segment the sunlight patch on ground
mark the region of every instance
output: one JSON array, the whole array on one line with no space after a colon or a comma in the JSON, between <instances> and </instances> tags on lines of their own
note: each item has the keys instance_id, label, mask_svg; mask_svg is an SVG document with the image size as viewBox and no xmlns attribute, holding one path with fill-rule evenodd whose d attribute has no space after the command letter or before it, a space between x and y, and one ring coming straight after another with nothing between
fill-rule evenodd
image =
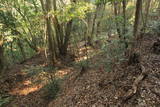
<instances>
[{"instance_id":1,"label":"sunlight patch on ground","mask_svg":"<svg viewBox=\"0 0 160 107\"><path fill-rule=\"evenodd\" d=\"M56 77L62 78L66 75L70 73L72 70L71 68L66 68L68 69L62 69L57 71L56 73Z\"/></svg>"},{"instance_id":2,"label":"sunlight patch on ground","mask_svg":"<svg viewBox=\"0 0 160 107\"><path fill-rule=\"evenodd\" d=\"M74 61L78 62L86 60L92 57L91 53L95 52L94 51L91 47L81 47L83 48L79 49L79 57L75 59L77 60Z\"/></svg>"},{"instance_id":3,"label":"sunlight patch on ground","mask_svg":"<svg viewBox=\"0 0 160 107\"><path fill-rule=\"evenodd\" d=\"M27 95L32 92L34 92L39 90L44 86L42 85L38 85L36 86L28 87L21 89L17 89L13 90L10 94L15 95Z\"/></svg>"},{"instance_id":4,"label":"sunlight patch on ground","mask_svg":"<svg viewBox=\"0 0 160 107\"><path fill-rule=\"evenodd\" d=\"M27 80L22 83L25 85L29 85L33 82L29 81L31 80Z\"/></svg>"},{"instance_id":5,"label":"sunlight patch on ground","mask_svg":"<svg viewBox=\"0 0 160 107\"><path fill-rule=\"evenodd\" d=\"M76 62L78 62L82 61L87 60L87 56L82 56L84 57L80 57L76 59ZM89 58L89 57L88 56L88 58Z\"/></svg>"}]
</instances>

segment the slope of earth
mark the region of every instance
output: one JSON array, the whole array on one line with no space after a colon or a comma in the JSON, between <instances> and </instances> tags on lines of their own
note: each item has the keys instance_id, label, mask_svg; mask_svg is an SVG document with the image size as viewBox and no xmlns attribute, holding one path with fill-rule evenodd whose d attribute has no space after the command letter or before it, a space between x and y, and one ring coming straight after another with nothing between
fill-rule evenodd
<instances>
[{"instance_id":1,"label":"slope of earth","mask_svg":"<svg viewBox=\"0 0 160 107\"><path fill-rule=\"evenodd\" d=\"M141 44L139 44L136 50L140 53L140 62L136 64L132 65L128 65L125 62L118 65L118 63L111 72L105 72L102 64L98 67L93 67L86 70L85 71L82 75L77 74L77 72L73 73L67 77L62 86L63 88L62 92L58 96L58 98L53 101L49 103L49 107L105 107L112 106L110 107L117 106L124 106L128 107L132 106L149 107L153 106L158 107L160 104L160 55L153 53L152 48L153 44L155 43L158 38L158 36L149 35L145 35L141 40ZM94 63L96 62L97 64L104 60L108 60L102 55L100 55L93 58L94 59Z\"/></svg>"},{"instance_id":2,"label":"slope of earth","mask_svg":"<svg viewBox=\"0 0 160 107\"><path fill-rule=\"evenodd\" d=\"M39 54L38 54L22 63L23 64L16 64L7 71L6 69L5 74L5 76L1 79L0 80L0 107L3 102L7 104L4 105L4 107L47 107L45 106L49 103L50 99L47 98L50 97L45 95L48 95L47 87L47 83L48 85L50 81L50 76L52 72L52 68L49 68L46 64L45 62L46 60L44 55L43 52ZM57 73L56 74L57 78L61 78L66 74L70 72L72 68L64 66L59 69L57 69Z\"/></svg>"}]
</instances>

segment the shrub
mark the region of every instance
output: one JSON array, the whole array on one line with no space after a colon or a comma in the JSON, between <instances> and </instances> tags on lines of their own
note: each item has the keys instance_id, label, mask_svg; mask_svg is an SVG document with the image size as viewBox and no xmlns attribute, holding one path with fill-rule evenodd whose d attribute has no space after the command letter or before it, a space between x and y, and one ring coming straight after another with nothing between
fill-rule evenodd
<instances>
[{"instance_id":1,"label":"shrub","mask_svg":"<svg viewBox=\"0 0 160 107\"><path fill-rule=\"evenodd\" d=\"M60 90L60 84L61 80L59 79L55 79L49 83L45 88L46 88L46 91L45 98L49 100L54 99L55 99L57 95Z\"/></svg>"}]
</instances>

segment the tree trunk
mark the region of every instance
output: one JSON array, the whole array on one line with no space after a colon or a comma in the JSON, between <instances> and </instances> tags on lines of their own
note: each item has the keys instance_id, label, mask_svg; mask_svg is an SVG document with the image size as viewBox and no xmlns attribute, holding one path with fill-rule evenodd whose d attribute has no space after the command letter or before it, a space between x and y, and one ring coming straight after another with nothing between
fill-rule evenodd
<instances>
[{"instance_id":1,"label":"tree trunk","mask_svg":"<svg viewBox=\"0 0 160 107\"><path fill-rule=\"evenodd\" d=\"M4 62L3 49L3 45L2 47L3 43L3 39L2 41L0 37L0 74L3 70L4 64L3 60Z\"/></svg>"},{"instance_id":2,"label":"tree trunk","mask_svg":"<svg viewBox=\"0 0 160 107\"><path fill-rule=\"evenodd\" d=\"M96 6L96 11L93 18L93 23L92 21L93 25L92 23L91 35L90 39L94 38L93 37L94 32L96 23L97 15L98 15L99 5ZM89 41L92 42L92 40ZM91 42L90 44L92 44Z\"/></svg>"},{"instance_id":3,"label":"tree trunk","mask_svg":"<svg viewBox=\"0 0 160 107\"><path fill-rule=\"evenodd\" d=\"M123 34L125 37L126 31L126 0L124 0L122 1L123 7Z\"/></svg>"},{"instance_id":4,"label":"tree trunk","mask_svg":"<svg viewBox=\"0 0 160 107\"><path fill-rule=\"evenodd\" d=\"M67 21L66 27L64 33L65 31L65 35L63 35L64 37L62 38L64 38L62 42L63 43L60 48L59 51L60 49L60 55L62 56L66 56L67 54L67 50L69 42L70 36L71 36L72 24L73 21L71 19L68 23ZM71 0L71 3L76 3L76 0ZM62 31L61 30L61 32L62 32Z\"/></svg>"},{"instance_id":5,"label":"tree trunk","mask_svg":"<svg viewBox=\"0 0 160 107\"><path fill-rule=\"evenodd\" d=\"M62 55L66 56L67 52L68 45L71 33L72 27L72 20L67 23L67 27L65 31L65 33L64 44L63 44L61 49L62 49L60 53Z\"/></svg>"},{"instance_id":6,"label":"tree trunk","mask_svg":"<svg viewBox=\"0 0 160 107\"><path fill-rule=\"evenodd\" d=\"M126 0L124 0L122 1L123 7L123 39L125 44L125 48L128 48L128 43L126 41L126 19L127 21L126 16Z\"/></svg>"},{"instance_id":7,"label":"tree trunk","mask_svg":"<svg viewBox=\"0 0 160 107\"><path fill-rule=\"evenodd\" d=\"M54 41L52 35L52 29L51 22L51 18L48 14L51 10L51 1L50 0L46 0L47 17L46 20L47 26L47 30L48 40L48 44L50 56L51 58L50 57L51 64L53 64L54 66L56 59L56 55L55 57L56 50L54 46Z\"/></svg>"},{"instance_id":8,"label":"tree trunk","mask_svg":"<svg viewBox=\"0 0 160 107\"><path fill-rule=\"evenodd\" d=\"M144 24L143 28L144 26L143 32L145 32L147 25L149 12L151 0L146 0L145 15Z\"/></svg>"},{"instance_id":9,"label":"tree trunk","mask_svg":"<svg viewBox=\"0 0 160 107\"><path fill-rule=\"evenodd\" d=\"M66 56L67 54L68 43L70 38L72 27L72 20L71 20L68 22L67 23L65 29L65 31L60 24L59 24L57 16L55 15L53 19L52 19L56 33L56 36L58 48L60 56ZM53 5L53 7L55 12L57 8L56 7L56 1L54 0ZM71 3L76 3L76 0L71 0Z\"/></svg>"},{"instance_id":10,"label":"tree trunk","mask_svg":"<svg viewBox=\"0 0 160 107\"><path fill-rule=\"evenodd\" d=\"M119 23L117 19L118 15L118 2L114 1L114 11L115 17L116 21L115 19L116 22L117 32L120 38L123 37L121 35L121 31L119 27Z\"/></svg>"},{"instance_id":11,"label":"tree trunk","mask_svg":"<svg viewBox=\"0 0 160 107\"><path fill-rule=\"evenodd\" d=\"M133 36L136 38L134 39L138 39L138 31L140 23L140 13L142 9L142 0L137 0L136 6L135 19L134 25Z\"/></svg>"},{"instance_id":12,"label":"tree trunk","mask_svg":"<svg viewBox=\"0 0 160 107\"><path fill-rule=\"evenodd\" d=\"M62 48L64 43L64 36L65 36L63 32L64 32L62 26L61 27L56 16L55 15L52 19L52 20L54 27L56 35L57 45L59 47L57 47L61 55Z\"/></svg>"},{"instance_id":13,"label":"tree trunk","mask_svg":"<svg viewBox=\"0 0 160 107\"><path fill-rule=\"evenodd\" d=\"M102 12L100 18L101 20L103 18L105 9L106 3L103 3L102 6L102 11L101 9ZM101 21L100 19L97 23L97 25L96 36L97 38L100 28Z\"/></svg>"},{"instance_id":14,"label":"tree trunk","mask_svg":"<svg viewBox=\"0 0 160 107\"><path fill-rule=\"evenodd\" d=\"M129 60L128 64L135 64L135 59L137 59L137 57L134 56L140 56L140 54L136 52L136 50L135 49L138 44L139 35L138 32L139 27L140 23L140 16L142 8L142 0L137 0L136 7L135 18L134 27L133 34L134 38L131 49L129 55ZM138 57L138 60L139 60L140 57Z\"/></svg>"}]
</instances>

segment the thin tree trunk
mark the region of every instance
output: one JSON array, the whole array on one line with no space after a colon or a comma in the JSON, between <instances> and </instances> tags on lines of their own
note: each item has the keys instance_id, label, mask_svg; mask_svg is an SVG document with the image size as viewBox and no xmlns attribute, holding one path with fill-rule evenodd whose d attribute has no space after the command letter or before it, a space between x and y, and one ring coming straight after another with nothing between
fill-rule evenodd
<instances>
[{"instance_id":1,"label":"thin tree trunk","mask_svg":"<svg viewBox=\"0 0 160 107\"><path fill-rule=\"evenodd\" d=\"M123 34L125 37L126 31L126 0L124 0L122 1L123 7Z\"/></svg>"},{"instance_id":2,"label":"thin tree trunk","mask_svg":"<svg viewBox=\"0 0 160 107\"><path fill-rule=\"evenodd\" d=\"M63 45L64 41L64 33L62 32L64 32L58 21L57 17L55 15L52 19L52 20L56 34L57 45L60 53L61 53L61 49Z\"/></svg>"},{"instance_id":3,"label":"thin tree trunk","mask_svg":"<svg viewBox=\"0 0 160 107\"><path fill-rule=\"evenodd\" d=\"M3 43L2 36L0 34L0 74L3 70L4 65L4 61L3 50L3 45L2 47Z\"/></svg>"},{"instance_id":4,"label":"thin tree trunk","mask_svg":"<svg viewBox=\"0 0 160 107\"><path fill-rule=\"evenodd\" d=\"M123 38L125 45L126 50L128 48L128 44L126 40L126 19L127 21L126 16L126 4L127 6L126 1L127 0L123 0L122 2L123 6Z\"/></svg>"},{"instance_id":5,"label":"thin tree trunk","mask_svg":"<svg viewBox=\"0 0 160 107\"><path fill-rule=\"evenodd\" d=\"M144 32L145 32L148 20L149 11L150 7L151 0L146 0L146 4L145 13L144 26Z\"/></svg>"},{"instance_id":6,"label":"thin tree trunk","mask_svg":"<svg viewBox=\"0 0 160 107\"><path fill-rule=\"evenodd\" d=\"M67 22L65 30L64 30L60 24L59 24L57 16L55 15L53 19L52 19L56 33L56 37L59 51L60 56L66 56L67 54L68 43L70 38L72 26L72 20L71 20L68 22ZM55 12L57 8L56 5L56 1L54 0L53 5L54 10ZM75 3L76 3L76 0L73 0L70 2Z\"/></svg>"},{"instance_id":7,"label":"thin tree trunk","mask_svg":"<svg viewBox=\"0 0 160 107\"><path fill-rule=\"evenodd\" d=\"M62 55L66 55L67 54L67 50L70 37L72 28L72 20L67 23L67 27L65 31L65 35L64 42L61 53Z\"/></svg>"},{"instance_id":8,"label":"thin tree trunk","mask_svg":"<svg viewBox=\"0 0 160 107\"><path fill-rule=\"evenodd\" d=\"M139 54L140 53L137 53L135 49L138 44L138 40L139 36L138 31L140 23L140 16L142 8L142 0L137 0L136 6L135 19L134 26L133 35L134 39L132 45L129 55L129 64L135 63L134 62L135 59L133 58L138 58Z\"/></svg>"},{"instance_id":9,"label":"thin tree trunk","mask_svg":"<svg viewBox=\"0 0 160 107\"><path fill-rule=\"evenodd\" d=\"M100 28L101 20L100 20L97 22L97 27L96 36L97 38ZM105 9L106 4L105 2L102 6L102 13L100 19L101 19L103 18Z\"/></svg>"},{"instance_id":10,"label":"thin tree trunk","mask_svg":"<svg viewBox=\"0 0 160 107\"><path fill-rule=\"evenodd\" d=\"M135 19L134 26L133 35L137 41L138 38L138 31L140 23L140 13L142 9L142 0L137 0L136 6Z\"/></svg>"},{"instance_id":11,"label":"thin tree trunk","mask_svg":"<svg viewBox=\"0 0 160 107\"><path fill-rule=\"evenodd\" d=\"M93 37L94 32L95 28L96 21L98 13L99 7L99 5L97 5L95 14L94 15L93 20L92 24L93 23L91 31L91 34L90 39L94 38ZM92 44L92 40L89 40L89 43Z\"/></svg>"},{"instance_id":12,"label":"thin tree trunk","mask_svg":"<svg viewBox=\"0 0 160 107\"><path fill-rule=\"evenodd\" d=\"M69 41L71 34L72 26L73 20L70 20L69 23L68 21L65 29L65 33L64 37L65 35L64 40L62 46L60 50L60 54L64 56L68 55L67 54L67 52ZM76 0L71 0L71 3L76 3Z\"/></svg>"},{"instance_id":13,"label":"thin tree trunk","mask_svg":"<svg viewBox=\"0 0 160 107\"><path fill-rule=\"evenodd\" d=\"M49 51L51 58L50 60L52 65L54 65L56 60L55 52L56 50L54 46L54 42L52 36L52 29L51 22L51 18L47 13L46 23L47 21L47 29L48 39ZM51 8L51 1L50 0L46 0L46 6L47 12L50 12Z\"/></svg>"},{"instance_id":14,"label":"thin tree trunk","mask_svg":"<svg viewBox=\"0 0 160 107\"><path fill-rule=\"evenodd\" d=\"M114 1L114 11L115 17L116 21L115 19L116 22L117 32L120 38L123 37L121 35L121 31L119 27L119 22L117 21L118 13L118 8L117 10L118 6L118 2Z\"/></svg>"}]
</instances>

